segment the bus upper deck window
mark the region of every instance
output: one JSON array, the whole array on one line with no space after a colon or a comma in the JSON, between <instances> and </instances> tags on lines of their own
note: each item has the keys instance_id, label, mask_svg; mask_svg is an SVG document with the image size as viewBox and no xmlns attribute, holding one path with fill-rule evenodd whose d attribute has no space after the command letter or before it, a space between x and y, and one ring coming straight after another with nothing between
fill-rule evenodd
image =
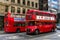
<instances>
[{"instance_id":1,"label":"bus upper deck window","mask_svg":"<svg viewBox=\"0 0 60 40\"><path fill-rule=\"evenodd\" d=\"M46 16L46 14L43 14L43 16Z\"/></svg>"},{"instance_id":2,"label":"bus upper deck window","mask_svg":"<svg viewBox=\"0 0 60 40\"><path fill-rule=\"evenodd\" d=\"M38 14L42 16L43 14L42 13Z\"/></svg>"},{"instance_id":3,"label":"bus upper deck window","mask_svg":"<svg viewBox=\"0 0 60 40\"><path fill-rule=\"evenodd\" d=\"M9 14L5 14L5 17L9 16L7 15Z\"/></svg>"},{"instance_id":4,"label":"bus upper deck window","mask_svg":"<svg viewBox=\"0 0 60 40\"><path fill-rule=\"evenodd\" d=\"M51 18L51 14L49 14L50 16Z\"/></svg>"},{"instance_id":5,"label":"bus upper deck window","mask_svg":"<svg viewBox=\"0 0 60 40\"><path fill-rule=\"evenodd\" d=\"M38 15L38 12L34 13L37 15Z\"/></svg>"}]
</instances>

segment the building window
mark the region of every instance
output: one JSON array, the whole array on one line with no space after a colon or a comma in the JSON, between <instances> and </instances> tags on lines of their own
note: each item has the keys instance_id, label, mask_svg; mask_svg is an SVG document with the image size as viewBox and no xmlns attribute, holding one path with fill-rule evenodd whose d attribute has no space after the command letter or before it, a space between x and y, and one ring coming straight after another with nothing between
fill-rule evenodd
<instances>
[{"instance_id":1,"label":"building window","mask_svg":"<svg viewBox=\"0 0 60 40\"><path fill-rule=\"evenodd\" d=\"M11 2L15 3L15 0L11 0Z\"/></svg>"},{"instance_id":2,"label":"building window","mask_svg":"<svg viewBox=\"0 0 60 40\"><path fill-rule=\"evenodd\" d=\"M37 3L35 3L35 7L37 8Z\"/></svg>"},{"instance_id":3,"label":"building window","mask_svg":"<svg viewBox=\"0 0 60 40\"><path fill-rule=\"evenodd\" d=\"M32 2L32 7L34 7L34 2Z\"/></svg>"},{"instance_id":4,"label":"building window","mask_svg":"<svg viewBox=\"0 0 60 40\"><path fill-rule=\"evenodd\" d=\"M23 14L25 14L25 9L23 7Z\"/></svg>"},{"instance_id":5,"label":"building window","mask_svg":"<svg viewBox=\"0 0 60 40\"><path fill-rule=\"evenodd\" d=\"M30 1L27 1L27 5L30 6Z\"/></svg>"},{"instance_id":6,"label":"building window","mask_svg":"<svg viewBox=\"0 0 60 40\"><path fill-rule=\"evenodd\" d=\"M15 7L12 6L11 8L11 12L14 13L15 11Z\"/></svg>"},{"instance_id":7,"label":"building window","mask_svg":"<svg viewBox=\"0 0 60 40\"><path fill-rule=\"evenodd\" d=\"M23 0L23 5L25 5L25 0Z\"/></svg>"},{"instance_id":8,"label":"building window","mask_svg":"<svg viewBox=\"0 0 60 40\"><path fill-rule=\"evenodd\" d=\"M17 0L17 3L20 4L20 0Z\"/></svg>"},{"instance_id":9,"label":"building window","mask_svg":"<svg viewBox=\"0 0 60 40\"><path fill-rule=\"evenodd\" d=\"M17 13L20 13L20 8L17 8Z\"/></svg>"},{"instance_id":10,"label":"building window","mask_svg":"<svg viewBox=\"0 0 60 40\"><path fill-rule=\"evenodd\" d=\"M5 0L8 1L10 0Z\"/></svg>"},{"instance_id":11,"label":"building window","mask_svg":"<svg viewBox=\"0 0 60 40\"><path fill-rule=\"evenodd\" d=\"M5 12L8 12L8 6L5 6Z\"/></svg>"},{"instance_id":12,"label":"building window","mask_svg":"<svg viewBox=\"0 0 60 40\"><path fill-rule=\"evenodd\" d=\"M43 5L41 4L40 3L39 7L40 5L39 10L43 10Z\"/></svg>"}]
</instances>

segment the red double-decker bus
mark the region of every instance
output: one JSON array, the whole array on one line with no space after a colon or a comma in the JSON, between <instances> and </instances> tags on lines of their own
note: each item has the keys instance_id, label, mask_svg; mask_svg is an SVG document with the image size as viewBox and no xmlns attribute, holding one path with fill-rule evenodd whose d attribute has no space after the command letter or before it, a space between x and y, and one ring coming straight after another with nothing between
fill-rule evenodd
<instances>
[{"instance_id":1,"label":"red double-decker bus","mask_svg":"<svg viewBox=\"0 0 60 40\"><path fill-rule=\"evenodd\" d=\"M40 33L53 31L54 33L56 26L56 15L49 12L42 11L36 10L30 10L28 11L27 12L26 16L27 24L26 33L29 34L39 34Z\"/></svg>"},{"instance_id":2,"label":"red double-decker bus","mask_svg":"<svg viewBox=\"0 0 60 40\"><path fill-rule=\"evenodd\" d=\"M4 19L4 31L7 32L25 32L25 31L26 25L25 27L26 23L25 16L24 15L16 14L12 14L8 12L5 16Z\"/></svg>"}]
</instances>

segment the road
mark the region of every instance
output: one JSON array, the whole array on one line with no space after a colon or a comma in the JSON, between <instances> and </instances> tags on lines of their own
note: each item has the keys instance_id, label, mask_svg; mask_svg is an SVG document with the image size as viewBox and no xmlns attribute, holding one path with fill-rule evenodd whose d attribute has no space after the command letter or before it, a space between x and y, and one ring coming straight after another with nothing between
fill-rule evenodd
<instances>
[{"instance_id":1,"label":"road","mask_svg":"<svg viewBox=\"0 0 60 40\"><path fill-rule=\"evenodd\" d=\"M42 33L44 34L34 35L26 35L26 33L13 33L5 34L7 33L0 34L0 40L60 40L60 30L56 30L56 32Z\"/></svg>"}]
</instances>

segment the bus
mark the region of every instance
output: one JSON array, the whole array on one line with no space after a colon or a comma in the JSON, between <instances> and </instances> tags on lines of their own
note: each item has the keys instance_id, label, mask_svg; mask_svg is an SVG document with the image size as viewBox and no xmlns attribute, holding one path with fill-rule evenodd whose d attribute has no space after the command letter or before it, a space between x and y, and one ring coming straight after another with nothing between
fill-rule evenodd
<instances>
[{"instance_id":1,"label":"bus","mask_svg":"<svg viewBox=\"0 0 60 40\"><path fill-rule=\"evenodd\" d=\"M56 15L49 12L42 11L38 10L29 10L28 12L27 10L26 17L27 25L26 30L26 34L39 34L40 33L53 31L54 32L56 28Z\"/></svg>"},{"instance_id":2,"label":"bus","mask_svg":"<svg viewBox=\"0 0 60 40\"><path fill-rule=\"evenodd\" d=\"M25 32L26 26L25 27L26 23L25 16L24 15L16 14L12 14L8 12L9 13L5 14L4 19L4 30L6 33L13 32Z\"/></svg>"}]
</instances>

